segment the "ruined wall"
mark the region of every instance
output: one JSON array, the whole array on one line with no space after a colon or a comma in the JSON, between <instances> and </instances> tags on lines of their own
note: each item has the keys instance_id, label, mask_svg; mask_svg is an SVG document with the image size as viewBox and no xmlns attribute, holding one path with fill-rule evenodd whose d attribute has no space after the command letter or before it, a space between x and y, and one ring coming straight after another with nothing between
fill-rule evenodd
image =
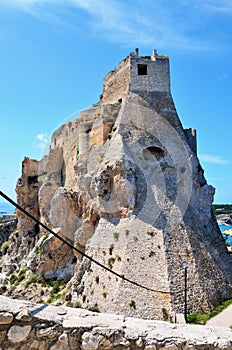
<instances>
[{"instance_id":1,"label":"ruined wall","mask_svg":"<svg viewBox=\"0 0 232 350\"><path fill-rule=\"evenodd\" d=\"M196 326L172 324L164 322L143 320L139 319L110 314L99 314L80 309L74 309L62 306L57 307L53 306L13 300L0 296L0 349L17 350L32 350L36 349L45 350L97 350L103 349L108 350L113 349L132 350L196 350L200 349L215 350L231 350L232 346L232 332L229 328L217 327Z\"/></svg>"},{"instance_id":2,"label":"ruined wall","mask_svg":"<svg viewBox=\"0 0 232 350\"><path fill-rule=\"evenodd\" d=\"M62 155L63 159L61 161L60 156L57 155L57 161L60 162L60 169L57 168L56 172L61 171L61 183L69 188L74 187L76 183L76 179L75 166L79 156L79 119L75 119L74 121L70 121L63 125L57 130L53 133L51 141L50 150L50 154L61 151L62 149ZM51 163L47 171L50 175L52 173L52 165ZM55 157L53 154L53 161L55 161ZM55 172L54 168L53 172Z\"/></svg>"},{"instance_id":3,"label":"ruined wall","mask_svg":"<svg viewBox=\"0 0 232 350\"><path fill-rule=\"evenodd\" d=\"M128 91L129 86L130 72L130 57L127 57L127 58L120 62L118 68L108 73L104 79L103 89L103 93L101 101L103 103L113 103L118 102L119 99L124 99Z\"/></svg>"},{"instance_id":4,"label":"ruined wall","mask_svg":"<svg viewBox=\"0 0 232 350\"><path fill-rule=\"evenodd\" d=\"M185 135L191 148L196 155L197 153L197 135L196 130L192 128L187 128L189 129L184 129Z\"/></svg>"},{"instance_id":5,"label":"ruined wall","mask_svg":"<svg viewBox=\"0 0 232 350\"><path fill-rule=\"evenodd\" d=\"M27 157L25 157L22 163L22 175L19 179L16 187L17 197L18 204L22 206L26 210L27 210L38 219L39 214L38 201L38 192L39 188L38 183L38 177L39 161L34 160ZM35 222L24 215L21 211L17 210L16 212L18 219L18 226L22 233L33 237L36 230L35 227ZM38 227L37 232L38 234Z\"/></svg>"},{"instance_id":6,"label":"ruined wall","mask_svg":"<svg viewBox=\"0 0 232 350\"><path fill-rule=\"evenodd\" d=\"M79 152L80 157L86 156L88 152L96 146L99 147L103 146L106 141L112 136L111 131L119 112L121 105L120 101L115 103L99 105L93 107L82 111L80 115Z\"/></svg>"}]
</instances>

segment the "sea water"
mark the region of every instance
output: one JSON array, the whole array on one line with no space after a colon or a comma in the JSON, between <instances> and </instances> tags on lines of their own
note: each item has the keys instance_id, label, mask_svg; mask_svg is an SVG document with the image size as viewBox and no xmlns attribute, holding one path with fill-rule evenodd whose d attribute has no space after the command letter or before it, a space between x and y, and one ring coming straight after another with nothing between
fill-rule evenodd
<instances>
[{"instance_id":1,"label":"sea water","mask_svg":"<svg viewBox=\"0 0 232 350\"><path fill-rule=\"evenodd\" d=\"M4 202L0 202L0 216L1 218L3 214L13 214L15 211L15 207L9 203L5 201Z\"/></svg>"},{"instance_id":2,"label":"sea water","mask_svg":"<svg viewBox=\"0 0 232 350\"><path fill-rule=\"evenodd\" d=\"M226 234L228 233L225 231L232 229L232 226L230 225L231 226L227 225L219 225L219 227L222 233L222 235L225 240L225 242L232 246L232 236Z\"/></svg>"},{"instance_id":3,"label":"sea water","mask_svg":"<svg viewBox=\"0 0 232 350\"><path fill-rule=\"evenodd\" d=\"M222 232L226 230L232 229L232 226L230 225L231 226L227 225L219 225L219 227L221 231Z\"/></svg>"}]
</instances>

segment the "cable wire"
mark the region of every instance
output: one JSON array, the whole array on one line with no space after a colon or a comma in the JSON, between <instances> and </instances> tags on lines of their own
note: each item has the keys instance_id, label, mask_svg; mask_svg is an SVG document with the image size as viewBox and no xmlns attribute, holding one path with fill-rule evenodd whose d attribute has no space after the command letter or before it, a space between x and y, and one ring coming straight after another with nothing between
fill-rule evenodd
<instances>
[{"instance_id":1,"label":"cable wire","mask_svg":"<svg viewBox=\"0 0 232 350\"><path fill-rule=\"evenodd\" d=\"M60 236L44 224L31 214L0 190L0 195L15 207L25 214L27 216L33 220L47 231L72 249L74 250L100 267L113 274L124 281L136 286L152 292L164 294L176 294L180 292L180 291L173 292L169 291L169 292L166 291L156 290L143 285L127 278L123 275L121 275L95 259L85 253L74 246L69 242L62 237Z\"/></svg>"}]
</instances>

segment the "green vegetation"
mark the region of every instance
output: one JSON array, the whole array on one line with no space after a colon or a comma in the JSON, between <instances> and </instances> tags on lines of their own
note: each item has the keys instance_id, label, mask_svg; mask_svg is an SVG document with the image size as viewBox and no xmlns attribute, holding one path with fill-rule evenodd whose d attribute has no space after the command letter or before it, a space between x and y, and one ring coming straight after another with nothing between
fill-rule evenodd
<instances>
[{"instance_id":1,"label":"green vegetation","mask_svg":"<svg viewBox=\"0 0 232 350\"><path fill-rule=\"evenodd\" d=\"M113 267L114 262L115 264L115 259L116 258L112 257L108 259L108 265L110 268L111 270Z\"/></svg>"},{"instance_id":2,"label":"green vegetation","mask_svg":"<svg viewBox=\"0 0 232 350\"><path fill-rule=\"evenodd\" d=\"M112 255L114 247L114 245L112 243L111 246L109 248L109 255Z\"/></svg>"},{"instance_id":3,"label":"green vegetation","mask_svg":"<svg viewBox=\"0 0 232 350\"><path fill-rule=\"evenodd\" d=\"M232 299L230 299L223 302L215 308L210 312L195 313L188 315L187 320L188 323L200 324L204 325L209 319L217 315L218 314L230 305L232 304Z\"/></svg>"},{"instance_id":4,"label":"green vegetation","mask_svg":"<svg viewBox=\"0 0 232 350\"><path fill-rule=\"evenodd\" d=\"M58 293L65 287L66 283L64 280L57 281L59 280L51 280L53 281L49 281L49 283L52 288L49 294L50 296L47 301L47 303L51 303L53 301L62 298L62 294Z\"/></svg>"},{"instance_id":5,"label":"green vegetation","mask_svg":"<svg viewBox=\"0 0 232 350\"><path fill-rule=\"evenodd\" d=\"M36 243L34 250L35 254L39 255L41 257L43 255L43 251L41 250L37 244Z\"/></svg>"},{"instance_id":6,"label":"green vegetation","mask_svg":"<svg viewBox=\"0 0 232 350\"><path fill-rule=\"evenodd\" d=\"M25 284L25 288L27 288L32 284L34 284L38 282L39 276L37 274L33 273L31 274L30 274Z\"/></svg>"},{"instance_id":7,"label":"green vegetation","mask_svg":"<svg viewBox=\"0 0 232 350\"><path fill-rule=\"evenodd\" d=\"M28 268L22 268L24 269L20 270L18 274L16 283L18 284L23 280L24 280L26 276L26 272L28 271Z\"/></svg>"},{"instance_id":8,"label":"green vegetation","mask_svg":"<svg viewBox=\"0 0 232 350\"><path fill-rule=\"evenodd\" d=\"M94 304L94 305L88 308L88 310L94 312L98 312L99 313L100 312L99 308L97 304Z\"/></svg>"},{"instance_id":9,"label":"green vegetation","mask_svg":"<svg viewBox=\"0 0 232 350\"><path fill-rule=\"evenodd\" d=\"M1 247L2 254L5 255L6 254L9 247L9 242L7 241L3 243Z\"/></svg>"},{"instance_id":10,"label":"green vegetation","mask_svg":"<svg viewBox=\"0 0 232 350\"><path fill-rule=\"evenodd\" d=\"M104 153L101 153L97 160L100 164L104 159Z\"/></svg>"},{"instance_id":11,"label":"green vegetation","mask_svg":"<svg viewBox=\"0 0 232 350\"><path fill-rule=\"evenodd\" d=\"M70 301L68 301L66 305L66 306L74 308L82 308L81 303L78 301L74 302Z\"/></svg>"},{"instance_id":12,"label":"green vegetation","mask_svg":"<svg viewBox=\"0 0 232 350\"><path fill-rule=\"evenodd\" d=\"M51 293L50 291L50 295L54 295L61 291L66 285L66 281L62 280L50 280L52 281L48 281L48 283L52 288Z\"/></svg>"},{"instance_id":13,"label":"green vegetation","mask_svg":"<svg viewBox=\"0 0 232 350\"><path fill-rule=\"evenodd\" d=\"M17 278L18 277L14 274L11 274L9 280L10 284L12 285L16 282Z\"/></svg>"},{"instance_id":14,"label":"green vegetation","mask_svg":"<svg viewBox=\"0 0 232 350\"><path fill-rule=\"evenodd\" d=\"M23 280L24 280L26 276L26 272L28 271L28 268L23 268L23 269L19 271L18 275L17 275L13 273L10 276L9 281L11 285L15 285L16 286Z\"/></svg>"},{"instance_id":15,"label":"green vegetation","mask_svg":"<svg viewBox=\"0 0 232 350\"><path fill-rule=\"evenodd\" d=\"M213 204L212 207L213 211L215 215L224 214L232 214L232 204Z\"/></svg>"},{"instance_id":16,"label":"green vegetation","mask_svg":"<svg viewBox=\"0 0 232 350\"><path fill-rule=\"evenodd\" d=\"M162 308L162 310L163 320L166 321L170 318L169 317L167 310L164 308Z\"/></svg>"},{"instance_id":17,"label":"green vegetation","mask_svg":"<svg viewBox=\"0 0 232 350\"><path fill-rule=\"evenodd\" d=\"M63 294L59 293L65 288L66 284L66 281L62 280L46 280L41 276L34 273L31 273L28 277L25 283L25 288L27 288L32 284L40 284L44 287L50 287L51 289L49 293L49 297L46 303L50 303L54 300L55 300L59 299L63 297ZM42 289L41 291L41 295L44 295L44 291ZM20 276L20 279L22 279L23 273L23 271Z\"/></svg>"},{"instance_id":18,"label":"green vegetation","mask_svg":"<svg viewBox=\"0 0 232 350\"><path fill-rule=\"evenodd\" d=\"M107 296L107 292L104 291L102 294L102 295L105 299Z\"/></svg>"},{"instance_id":19,"label":"green vegetation","mask_svg":"<svg viewBox=\"0 0 232 350\"><path fill-rule=\"evenodd\" d=\"M129 304L130 308L134 309L135 311L136 307L136 304L134 300L131 300Z\"/></svg>"},{"instance_id":20,"label":"green vegetation","mask_svg":"<svg viewBox=\"0 0 232 350\"><path fill-rule=\"evenodd\" d=\"M119 236L119 233L117 232L113 232L113 236L115 240L118 240Z\"/></svg>"},{"instance_id":21,"label":"green vegetation","mask_svg":"<svg viewBox=\"0 0 232 350\"><path fill-rule=\"evenodd\" d=\"M42 242L43 243L49 236L49 234L45 234L43 237Z\"/></svg>"},{"instance_id":22,"label":"green vegetation","mask_svg":"<svg viewBox=\"0 0 232 350\"><path fill-rule=\"evenodd\" d=\"M7 291L7 286L6 285L2 285L0 288L0 295L1 295Z\"/></svg>"}]
</instances>

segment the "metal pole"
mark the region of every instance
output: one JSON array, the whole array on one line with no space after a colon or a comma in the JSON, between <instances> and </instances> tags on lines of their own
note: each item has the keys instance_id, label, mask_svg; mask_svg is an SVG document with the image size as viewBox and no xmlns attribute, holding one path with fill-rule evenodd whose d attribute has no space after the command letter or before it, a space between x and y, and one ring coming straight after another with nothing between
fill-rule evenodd
<instances>
[{"instance_id":1,"label":"metal pole","mask_svg":"<svg viewBox=\"0 0 232 350\"><path fill-rule=\"evenodd\" d=\"M184 298L185 308L184 312L186 324L187 322L187 268L184 269L185 285L185 289Z\"/></svg>"},{"instance_id":2,"label":"metal pole","mask_svg":"<svg viewBox=\"0 0 232 350\"><path fill-rule=\"evenodd\" d=\"M182 264L182 268L184 269L184 314L185 320L187 323L187 274L188 264L185 260Z\"/></svg>"}]
</instances>

